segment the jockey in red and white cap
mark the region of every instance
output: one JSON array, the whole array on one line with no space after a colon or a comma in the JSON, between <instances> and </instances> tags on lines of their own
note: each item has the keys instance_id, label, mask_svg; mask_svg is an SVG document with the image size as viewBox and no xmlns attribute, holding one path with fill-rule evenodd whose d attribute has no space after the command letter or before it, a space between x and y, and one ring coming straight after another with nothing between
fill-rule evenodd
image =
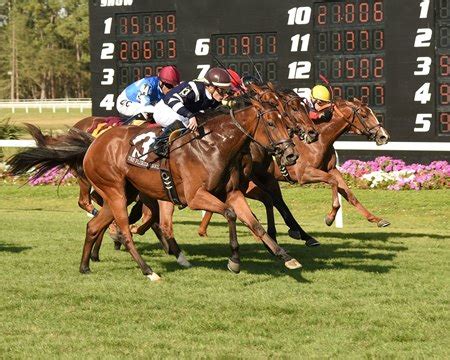
<instances>
[{"instance_id":1,"label":"jockey in red and white cap","mask_svg":"<svg viewBox=\"0 0 450 360\"><path fill-rule=\"evenodd\" d=\"M116 107L119 113L125 117L130 117L141 113L145 115L154 112L154 105L159 101L174 87L180 83L180 74L177 68L171 65L172 66L166 66L161 69L158 76L146 77L133 83L123 90L122 92L118 97Z\"/></svg>"}]
</instances>

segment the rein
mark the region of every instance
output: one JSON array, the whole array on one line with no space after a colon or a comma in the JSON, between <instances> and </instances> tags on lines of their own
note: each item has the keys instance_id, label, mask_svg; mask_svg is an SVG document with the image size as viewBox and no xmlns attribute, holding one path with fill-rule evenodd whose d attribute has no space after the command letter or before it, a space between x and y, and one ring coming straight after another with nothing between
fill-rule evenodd
<instances>
[{"instance_id":1,"label":"rein","mask_svg":"<svg viewBox=\"0 0 450 360\"><path fill-rule=\"evenodd\" d=\"M281 156L284 151L288 146L292 144L292 140L283 140L279 142L275 142L270 134L269 129L268 131L267 126L264 122L264 127L267 135L270 141L270 147L265 146L257 140L245 129L242 126L237 120L234 115L233 109L230 109L230 116L234 125L244 134L250 139L266 150L269 154L277 156ZM262 112L258 112L256 129L259 125L259 122L263 115L270 112L277 111L276 109L272 109ZM285 148L279 148L280 145L285 145Z\"/></svg>"},{"instance_id":2,"label":"rein","mask_svg":"<svg viewBox=\"0 0 450 360\"><path fill-rule=\"evenodd\" d=\"M355 107L349 106L352 110L352 119L348 120L346 116L339 109L336 104L333 104L333 110L337 112L337 114L343 118L345 122L346 122L352 127L361 132L365 135L371 140L375 139L376 136L378 132L381 127L381 124L377 124L372 127L368 127L366 124L366 118L362 117L359 113L361 107ZM356 117L357 117L364 128L365 129L361 129L357 126L354 123ZM373 129L378 129L374 132L376 133L371 132Z\"/></svg>"}]
</instances>

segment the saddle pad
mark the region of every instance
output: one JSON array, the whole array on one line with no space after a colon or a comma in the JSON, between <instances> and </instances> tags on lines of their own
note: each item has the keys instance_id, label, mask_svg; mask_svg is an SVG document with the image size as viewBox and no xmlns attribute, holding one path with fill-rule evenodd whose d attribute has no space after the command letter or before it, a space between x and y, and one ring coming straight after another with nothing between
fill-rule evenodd
<instances>
[{"instance_id":1,"label":"saddle pad","mask_svg":"<svg viewBox=\"0 0 450 360\"><path fill-rule=\"evenodd\" d=\"M155 162L160 158L153 152L149 152L150 148L154 141L157 136L157 132L144 129L133 138L130 141L131 146L126 159L128 164L144 168L158 169L160 168L159 163Z\"/></svg>"}]
</instances>

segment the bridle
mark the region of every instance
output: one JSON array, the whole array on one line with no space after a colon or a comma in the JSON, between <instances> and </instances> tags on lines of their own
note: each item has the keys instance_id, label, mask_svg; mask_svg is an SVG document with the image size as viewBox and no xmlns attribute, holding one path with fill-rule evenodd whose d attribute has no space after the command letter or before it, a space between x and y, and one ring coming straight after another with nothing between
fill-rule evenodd
<instances>
[{"instance_id":1,"label":"bridle","mask_svg":"<svg viewBox=\"0 0 450 360\"><path fill-rule=\"evenodd\" d=\"M293 143L291 139L288 139L279 141L275 141L272 136L268 127L268 124L263 119L264 128L266 134L270 143L269 147L264 145L254 138L252 134L242 127L242 126L235 118L233 109L230 109L230 116L234 125L243 133L250 139L266 150L269 154L277 157L281 157L286 149L291 146L293 146ZM258 128L261 119L268 113L275 112L279 113L277 109L273 108L274 109L268 109L264 111L260 111L259 109L256 109L257 113L257 122L255 132Z\"/></svg>"},{"instance_id":2,"label":"bridle","mask_svg":"<svg viewBox=\"0 0 450 360\"><path fill-rule=\"evenodd\" d=\"M368 117L365 117L360 114L361 107L355 107L348 105L352 110L352 115L350 120L341 112L335 103L333 103L333 110L340 116L353 128L367 136L369 140L374 140L382 126L380 123L379 123L371 127L367 125L367 121ZM359 128L354 122L357 117L363 128ZM372 130L376 129L376 131Z\"/></svg>"}]
</instances>

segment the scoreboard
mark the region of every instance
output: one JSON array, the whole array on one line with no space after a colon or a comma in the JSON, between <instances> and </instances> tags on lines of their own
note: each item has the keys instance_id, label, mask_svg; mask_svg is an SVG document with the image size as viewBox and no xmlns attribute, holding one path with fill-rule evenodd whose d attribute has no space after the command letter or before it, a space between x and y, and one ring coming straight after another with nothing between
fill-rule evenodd
<instances>
[{"instance_id":1,"label":"scoreboard","mask_svg":"<svg viewBox=\"0 0 450 360\"><path fill-rule=\"evenodd\" d=\"M118 95L127 85L140 78L157 74L162 66L172 64L178 67L184 81L202 77L211 66L216 66L215 57L242 75L261 73L265 81L271 81L281 87L294 89L300 95L307 93L314 84L319 82L319 74L323 74L331 83L335 95L346 98L357 97L364 99L377 114L391 135L391 141L434 142L448 142L450 138L450 0L350 0L344 1L300 0L90 0L90 32L93 115L115 115L115 101ZM350 135L345 139L358 140Z\"/></svg>"}]
</instances>

